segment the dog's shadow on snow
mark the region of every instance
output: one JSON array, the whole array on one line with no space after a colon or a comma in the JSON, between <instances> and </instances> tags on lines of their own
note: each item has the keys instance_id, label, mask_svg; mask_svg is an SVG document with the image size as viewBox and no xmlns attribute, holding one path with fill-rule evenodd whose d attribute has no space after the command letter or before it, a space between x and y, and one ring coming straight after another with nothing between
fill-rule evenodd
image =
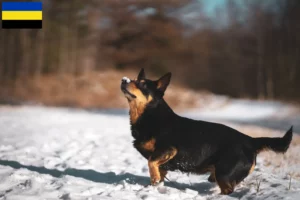
<instances>
[{"instance_id":1,"label":"dog's shadow on snow","mask_svg":"<svg viewBox=\"0 0 300 200\"><path fill-rule=\"evenodd\" d=\"M123 182L130 184L136 184L148 186L151 178L143 176L136 175L129 173L120 174L116 174L113 172L99 172L92 170L85 170L79 169L69 168L63 171L58 170L54 169L48 169L44 167L40 167L23 165L16 161L0 160L0 165L7 166L17 169L23 168L28 170L42 174L47 174L57 178L67 175L71 176L85 179L90 181L109 184L119 184ZM171 182L165 182L165 186L166 186L182 190L186 189L186 188L198 191L201 194L212 194L211 189L216 186L208 182L202 183L197 183L192 185L183 183Z\"/></svg>"}]
</instances>

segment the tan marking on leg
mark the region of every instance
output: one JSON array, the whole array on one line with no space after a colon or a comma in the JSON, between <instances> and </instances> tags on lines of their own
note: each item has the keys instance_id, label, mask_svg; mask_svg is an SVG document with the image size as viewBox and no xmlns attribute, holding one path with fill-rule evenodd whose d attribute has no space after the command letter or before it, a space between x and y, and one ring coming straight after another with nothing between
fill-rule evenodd
<instances>
[{"instance_id":1,"label":"tan marking on leg","mask_svg":"<svg viewBox=\"0 0 300 200\"><path fill-rule=\"evenodd\" d=\"M142 148L148 151L154 152L153 151L155 150L155 146L156 140L153 138L151 139L146 142L142 144Z\"/></svg>"},{"instance_id":2,"label":"tan marking on leg","mask_svg":"<svg viewBox=\"0 0 300 200\"><path fill-rule=\"evenodd\" d=\"M209 182L216 182L215 171L212 171L208 179Z\"/></svg>"},{"instance_id":3,"label":"tan marking on leg","mask_svg":"<svg viewBox=\"0 0 300 200\"><path fill-rule=\"evenodd\" d=\"M210 172L214 172L215 171L215 167L212 165L206 167L205 168L199 169L195 172L198 174L204 174Z\"/></svg>"},{"instance_id":4,"label":"tan marking on leg","mask_svg":"<svg viewBox=\"0 0 300 200\"><path fill-rule=\"evenodd\" d=\"M235 182L229 183L231 182L217 181L218 184L221 190L221 194L226 195L231 194L233 192L236 185Z\"/></svg>"},{"instance_id":5,"label":"tan marking on leg","mask_svg":"<svg viewBox=\"0 0 300 200\"><path fill-rule=\"evenodd\" d=\"M254 161L250 169L248 174L250 174L254 171L255 167L255 161Z\"/></svg>"},{"instance_id":6,"label":"tan marking on leg","mask_svg":"<svg viewBox=\"0 0 300 200\"><path fill-rule=\"evenodd\" d=\"M161 178L158 165L157 162L148 162L149 171L151 180L149 181L151 181L151 185L155 185L160 182Z\"/></svg>"},{"instance_id":7,"label":"tan marking on leg","mask_svg":"<svg viewBox=\"0 0 300 200\"><path fill-rule=\"evenodd\" d=\"M161 180L161 182L163 182L167 174L167 171L162 169L159 169Z\"/></svg>"},{"instance_id":8,"label":"tan marking on leg","mask_svg":"<svg viewBox=\"0 0 300 200\"><path fill-rule=\"evenodd\" d=\"M269 151L271 149L267 147L264 147L256 151L256 154L258 154L265 151Z\"/></svg>"},{"instance_id":9,"label":"tan marking on leg","mask_svg":"<svg viewBox=\"0 0 300 200\"><path fill-rule=\"evenodd\" d=\"M172 149L171 151L167 151L165 155L164 153L162 156L155 160L151 160L151 156L148 162L150 176L151 178L151 185L155 185L159 183L162 180L159 168L160 165L164 164L174 157L177 153L177 149L173 148Z\"/></svg>"}]
</instances>

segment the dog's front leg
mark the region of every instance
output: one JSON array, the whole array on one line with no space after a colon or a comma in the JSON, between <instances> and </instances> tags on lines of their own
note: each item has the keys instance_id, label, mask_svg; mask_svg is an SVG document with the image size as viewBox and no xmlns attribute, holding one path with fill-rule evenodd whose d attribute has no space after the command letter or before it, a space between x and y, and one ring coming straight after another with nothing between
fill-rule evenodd
<instances>
[{"instance_id":1,"label":"dog's front leg","mask_svg":"<svg viewBox=\"0 0 300 200\"><path fill-rule=\"evenodd\" d=\"M170 147L170 148L163 150L161 149L157 149L153 152L148 161L149 170L150 174L151 181L151 185L156 185L161 182L164 177L161 177L161 175L159 167L160 165L164 164L174 157L177 153L177 149L173 147Z\"/></svg>"}]
</instances>

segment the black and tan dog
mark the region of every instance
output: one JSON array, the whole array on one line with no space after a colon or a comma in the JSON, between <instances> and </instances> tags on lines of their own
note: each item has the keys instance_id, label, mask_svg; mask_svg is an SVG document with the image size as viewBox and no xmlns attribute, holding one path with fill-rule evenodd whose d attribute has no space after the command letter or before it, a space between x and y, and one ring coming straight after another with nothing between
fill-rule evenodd
<instances>
[{"instance_id":1,"label":"black and tan dog","mask_svg":"<svg viewBox=\"0 0 300 200\"><path fill-rule=\"evenodd\" d=\"M146 79L143 68L135 81L127 78L122 78L121 89L128 100L130 108L130 119L132 135L134 138L134 146L148 161L149 170L151 179L151 184L155 185L164 180L168 171L178 170L197 174L210 173L209 182L216 182L219 186L222 194L229 194L233 192L235 187L239 183L252 172L256 164L256 157L258 153L264 150L271 150L280 153L286 152L292 139L292 128L281 138L253 138L243 134L238 131L224 125L202 121L197 121L179 116L173 112L163 98L164 94L171 78L171 73L166 74L158 80L154 81Z\"/></svg>"}]
</instances>

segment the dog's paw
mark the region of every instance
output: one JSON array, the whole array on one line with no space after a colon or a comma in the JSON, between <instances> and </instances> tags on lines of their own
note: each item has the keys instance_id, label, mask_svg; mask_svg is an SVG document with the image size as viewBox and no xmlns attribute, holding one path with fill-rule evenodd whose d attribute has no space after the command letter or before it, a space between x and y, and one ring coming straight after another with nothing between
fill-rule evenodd
<instances>
[{"instance_id":1,"label":"dog's paw","mask_svg":"<svg viewBox=\"0 0 300 200\"><path fill-rule=\"evenodd\" d=\"M214 176L210 175L208 178L208 181L212 183L215 183L216 181Z\"/></svg>"},{"instance_id":2,"label":"dog's paw","mask_svg":"<svg viewBox=\"0 0 300 200\"><path fill-rule=\"evenodd\" d=\"M161 181L151 181L151 185L153 186L157 186L160 182Z\"/></svg>"},{"instance_id":3,"label":"dog's paw","mask_svg":"<svg viewBox=\"0 0 300 200\"><path fill-rule=\"evenodd\" d=\"M154 177L152 178L151 179L151 184L152 186L156 186L160 184L160 182L161 182L159 177Z\"/></svg>"},{"instance_id":4,"label":"dog's paw","mask_svg":"<svg viewBox=\"0 0 300 200\"><path fill-rule=\"evenodd\" d=\"M151 186L154 187L160 187L164 186L164 182L160 181L160 182L151 183Z\"/></svg>"}]
</instances>

